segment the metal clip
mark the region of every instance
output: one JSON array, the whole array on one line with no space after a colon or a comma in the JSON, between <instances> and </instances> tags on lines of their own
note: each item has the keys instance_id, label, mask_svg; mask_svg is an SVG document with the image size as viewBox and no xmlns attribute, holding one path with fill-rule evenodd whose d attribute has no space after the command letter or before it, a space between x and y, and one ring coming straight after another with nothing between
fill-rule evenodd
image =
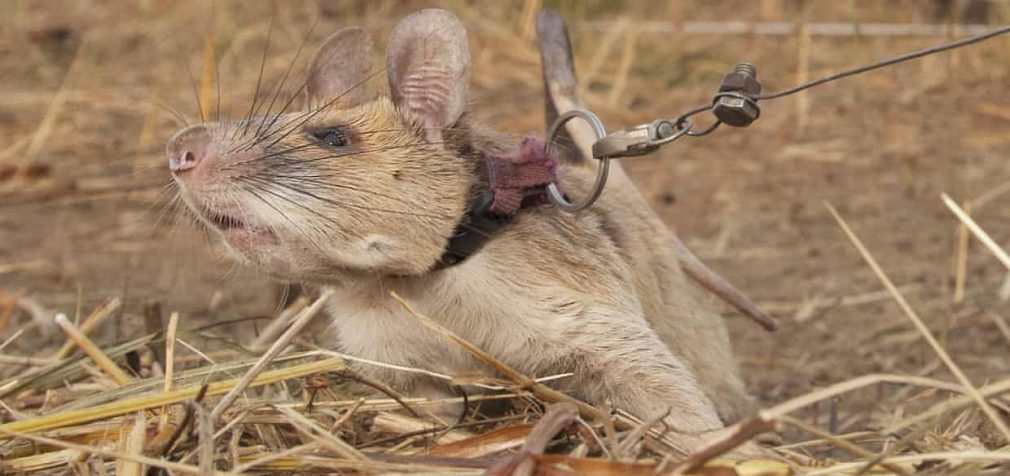
<instances>
[{"instance_id":1,"label":"metal clip","mask_svg":"<svg viewBox=\"0 0 1010 476\"><path fill-rule=\"evenodd\" d=\"M639 125L609 134L595 142L592 146L593 158L602 159L642 156L653 152L663 145L677 139L691 131L691 123L686 120L679 124L669 120L662 119Z\"/></svg>"}]
</instances>

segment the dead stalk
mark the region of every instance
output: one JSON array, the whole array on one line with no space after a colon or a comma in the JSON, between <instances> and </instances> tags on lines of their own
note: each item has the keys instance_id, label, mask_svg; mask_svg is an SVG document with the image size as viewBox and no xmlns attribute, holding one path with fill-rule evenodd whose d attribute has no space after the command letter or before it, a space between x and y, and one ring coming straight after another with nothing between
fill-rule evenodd
<instances>
[{"instance_id":1,"label":"dead stalk","mask_svg":"<svg viewBox=\"0 0 1010 476\"><path fill-rule=\"evenodd\" d=\"M219 402L214 408L210 415L212 421L218 421L225 410L231 406L238 397L267 365L283 351L297 334L314 318L332 295L334 291L326 291L310 306L301 312L294 320L292 324L285 333L280 336L277 341L273 344L253 367L249 369L236 386L231 389Z\"/></svg>"},{"instance_id":2,"label":"dead stalk","mask_svg":"<svg viewBox=\"0 0 1010 476\"><path fill-rule=\"evenodd\" d=\"M937 355L955 376L968 393L975 401L1009 442L1010 440L1010 429L998 414L973 385L957 364L953 361L948 353L944 350L918 315L904 298L870 253L844 220L830 204L826 204L827 208L851 241L887 289L894 297L899 306L913 323ZM944 195L945 201L948 205L959 209L954 202ZM1010 270L1010 257L1007 257L1006 264Z\"/></svg>"}]
</instances>

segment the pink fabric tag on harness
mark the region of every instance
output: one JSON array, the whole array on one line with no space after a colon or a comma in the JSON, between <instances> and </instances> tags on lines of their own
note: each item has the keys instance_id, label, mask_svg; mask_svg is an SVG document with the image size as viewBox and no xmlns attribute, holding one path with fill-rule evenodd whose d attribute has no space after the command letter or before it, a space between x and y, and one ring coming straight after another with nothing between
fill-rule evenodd
<instances>
[{"instance_id":1,"label":"pink fabric tag on harness","mask_svg":"<svg viewBox=\"0 0 1010 476\"><path fill-rule=\"evenodd\" d=\"M546 192L547 185L555 181L557 162L546 155L546 148L543 140L533 137L527 137L521 142L516 155L494 156L487 156L491 192L495 195L489 211L495 214L513 216L520 208L545 204L549 202Z\"/></svg>"}]
</instances>

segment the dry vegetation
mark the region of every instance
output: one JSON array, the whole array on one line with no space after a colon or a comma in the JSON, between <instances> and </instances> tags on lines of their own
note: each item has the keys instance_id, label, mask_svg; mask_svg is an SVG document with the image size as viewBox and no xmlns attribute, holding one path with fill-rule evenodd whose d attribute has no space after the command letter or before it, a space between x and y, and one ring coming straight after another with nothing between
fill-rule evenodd
<instances>
[{"instance_id":1,"label":"dry vegetation","mask_svg":"<svg viewBox=\"0 0 1010 476\"><path fill-rule=\"evenodd\" d=\"M339 25L361 23L382 39L395 20L423 4L405 1L219 2L149 0L37 2L11 0L0 4L0 425L0 473L96 474L285 472L617 474L685 469L655 426L577 406L520 375L491 384L502 389L497 396L469 398L469 414L459 422L439 422L427 412L432 402L395 394L381 383L362 379L310 335L293 335L294 326L311 325L318 306L304 298L282 306L275 286L246 269L232 269L206 235L168 205L162 143L187 118L243 115L253 94L271 16L275 27L264 67L264 91L276 89L306 33L309 50ZM1010 39L1002 39L816 89L803 96L767 103L754 127L679 142L657 155L623 162L662 216L710 263L778 316L784 327L772 335L727 314L747 381L767 410L737 429L744 435L771 428L781 431L771 450L801 474L1005 474L1009 469L1010 375L1007 268L960 223L939 198L945 192L961 203L998 246L1010 240L1010 160ZM708 100L722 74L740 59L757 63L765 88L774 90L851 65L940 42L943 38L653 34L640 27L639 20L931 22L923 1L818 2L685 0L680 2L557 2L572 26L583 97L612 129L675 114ZM472 27L476 114L511 132L543 131L542 90L531 21L539 1L485 3L444 1ZM781 468L759 461L736 467L737 474L780 474ZM991 1L992 23L1010 22L1010 4ZM306 55L301 55L283 92L296 90ZM505 402L505 410L489 415L494 402ZM705 474L734 474L709 467Z\"/></svg>"}]
</instances>

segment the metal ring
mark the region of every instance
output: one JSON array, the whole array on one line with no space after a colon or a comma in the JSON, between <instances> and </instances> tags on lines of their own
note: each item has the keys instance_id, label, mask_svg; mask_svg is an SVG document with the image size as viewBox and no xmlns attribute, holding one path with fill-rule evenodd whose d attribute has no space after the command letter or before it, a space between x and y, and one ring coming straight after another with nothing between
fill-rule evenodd
<instances>
[{"instance_id":1,"label":"metal ring","mask_svg":"<svg viewBox=\"0 0 1010 476\"><path fill-rule=\"evenodd\" d=\"M573 203L568 201L558 188L555 182L550 183L547 188L549 200L563 210L573 213L583 210L593 204L600 196L605 186L609 171L609 158L599 158L600 163L592 193L584 201ZM550 155L552 143L562 126L575 117L581 118L591 126L596 136L596 140L600 140L607 135L603 124L595 114L585 109L573 109L558 117L547 132L546 155Z\"/></svg>"}]
</instances>

